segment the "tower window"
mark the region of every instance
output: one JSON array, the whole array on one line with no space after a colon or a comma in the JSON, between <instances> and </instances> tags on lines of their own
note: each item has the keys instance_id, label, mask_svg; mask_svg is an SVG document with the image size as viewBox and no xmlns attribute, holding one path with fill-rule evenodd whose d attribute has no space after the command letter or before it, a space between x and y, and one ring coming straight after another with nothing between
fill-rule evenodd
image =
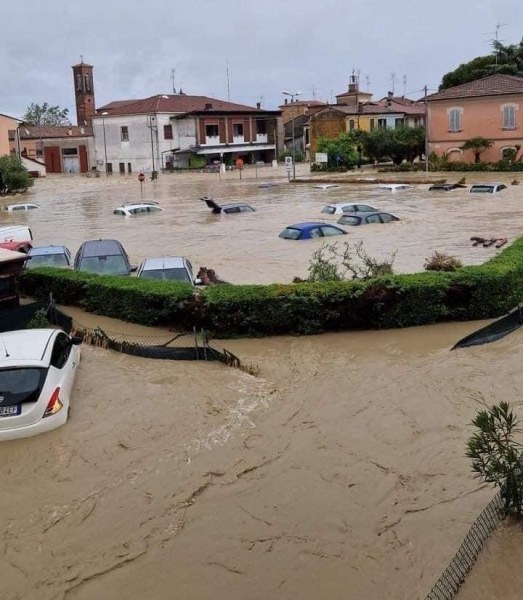
<instances>
[{"instance_id":1,"label":"tower window","mask_svg":"<svg viewBox=\"0 0 523 600\"><path fill-rule=\"evenodd\" d=\"M85 90L87 92L91 92L91 84L90 77L87 73L85 76L84 74Z\"/></svg>"},{"instance_id":2,"label":"tower window","mask_svg":"<svg viewBox=\"0 0 523 600\"><path fill-rule=\"evenodd\" d=\"M82 90L82 81L81 74L77 74L76 77L76 90L77 92L81 92Z\"/></svg>"},{"instance_id":3,"label":"tower window","mask_svg":"<svg viewBox=\"0 0 523 600\"><path fill-rule=\"evenodd\" d=\"M122 126L121 129L121 141L129 141L129 134L128 127L126 126Z\"/></svg>"}]
</instances>

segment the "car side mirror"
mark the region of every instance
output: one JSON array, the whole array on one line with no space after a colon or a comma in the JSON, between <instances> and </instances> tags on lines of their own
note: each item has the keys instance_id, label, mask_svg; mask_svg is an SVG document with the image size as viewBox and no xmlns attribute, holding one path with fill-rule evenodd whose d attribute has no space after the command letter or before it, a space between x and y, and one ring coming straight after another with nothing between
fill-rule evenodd
<instances>
[{"instance_id":1,"label":"car side mirror","mask_svg":"<svg viewBox=\"0 0 523 600\"><path fill-rule=\"evenodd\" d=\"M83 342L83 338L79 336L71 336L70 339L71 344L74 345L79 345Z\"/></svg>"},{"instance_id":2,"label":"car side mirror","mask_svg":"<svg viewBox=\"0 0 523 600\"><path fill-rule=\"evenodd\" d=\"M202 280L199 278L195 278L194 281L194 285L202 285Z\"/></svg>"}]
</instances>

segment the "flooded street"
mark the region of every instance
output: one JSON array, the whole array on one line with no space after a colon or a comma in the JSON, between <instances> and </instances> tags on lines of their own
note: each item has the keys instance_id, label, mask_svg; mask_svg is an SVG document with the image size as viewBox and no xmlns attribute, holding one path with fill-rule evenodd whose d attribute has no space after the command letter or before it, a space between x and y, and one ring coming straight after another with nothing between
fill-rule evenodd
<instances>
[{"instance_id":1,"label":"flooded street","mask_svg":"<svg viewBox=\"0 0 523 600\"><path fill-rule=\"evenodd\" d=\"M521 413L523 333L520 329L497 343L449 352L456 341L485 323L442 324L401 330L354 332L305 337L229 340L223 344L245 362L260 367L259 377L215 363L149 360L84 346L67 425L48 434L0 444L1 527L0 598L4 600L135 600L150 599L307 600L413 600L424 597L456 551L465 533L494 492L473 479L465 448L475 411L505 399ZM470 196L466 190L430 195L427 184L403 194L378 191L375 185L348 185L333 191L314 190L311 184L282 185L268 190L256 187L264 179L218 180L218 176L166 176L146 186L146 197L161 202L164 213L133 219L113 216L111 211L123 201L140 198L136 179L52 178L37 182L30 194L43 208L25 215L0 215L4 222L30 224L37 244L67 244L73 253L86 238L113 237L125 244L133 262L158 254L185 254L197 266L206 264L232 283L290 281L294 275L305 275L310 254L320 243L279 240L277 234L286 224L320 217L321 206L338 200L365 200L404 219L399 223L350 229L350 240L364 240L370 254L386 255L397 248L396 269L416 272L434 249L462 257L465 263L481 263L497 250L470 247L470 235L518 237L522 188L512 187L498 196ZM214 216L197 197L209 194L219 201L246 200L259 210L255 215ZM104 327L115 332L135 328L105 318ZM99 317L77 313L78 321L91 325Z\"/></svg>"}]
</instances>

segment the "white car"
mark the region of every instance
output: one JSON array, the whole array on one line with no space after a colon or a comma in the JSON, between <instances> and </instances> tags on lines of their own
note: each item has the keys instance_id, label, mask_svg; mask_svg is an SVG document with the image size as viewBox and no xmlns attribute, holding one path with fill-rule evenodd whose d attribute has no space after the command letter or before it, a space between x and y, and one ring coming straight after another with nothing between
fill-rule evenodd
<instances>
[{"instance_id":1,"label":"white car","mask_svg":"<svg viewBox=\"0 0 523 600\"><path fill-rule=\"evenodd\" d=\"M339 214L359 212L375 212L379 210L369 205L356 203L344 203L340 203L332 204L326 206L322 209L321 213L330 215Z\"/></svg>"},{"instance_id":2,"label":"white car","mask_svg":"<svg viewBox=\"0 0 523 600\"><path fill-rule=\"evenodd\" d=\"M507 185L500 183L487 183L483 184L475 184L471 185L469 192L472 193L496 193L505 189L507 189Z\"/></svg>"},{"instance_id":3,"label":"white car","mask_svg":"<svg viewBox=\"0 0 523 600\"><path fill-rule=\"evenodd\" d=\"M33 203L17 203L13 204L8 204L3 208L6 210L11 212L18 211L26 211L35 209L39 209L41 207L37 204Z\"/></svg>"},{"instance_id":4,"label":"white car","mask_svg":"<svg viewBox=\"0 0 523 600\"><path fill-rule=\"evenodd\" d=\"M383 189L388 190L394 192L399 190L403 190L412 189L415 187L413 185L407 184L397 183L399 184L387 184L381 185L380 184L379 189Z\"/></svg>"},{"instance_id":5,"label":"white car","mask_svg":"<svg viewBox=\"0 0 523 600\"><path fill-rule=\"evenodd\" d=\"M194 277L192 265L187 258L180 256L164 256L166 257L149 258L145 259L139 267L137 273L137 277L143 278L184 283L189 283L196 286L202 282Z\"/></svg>"},{"instance_id":6,"label":"white car","mask_svg":"<svg viewBox=\"0 0 523 600\"><path fill-rule=\"evenodd\" d=\"M80 359L79 338L72 337L57 329L29 329L12 331L0 334L0 441L28 437L54 429L64 424L68 417L72 387Z\"/></svg>"},{"instance_id":7,"label":"white car","mask_svg":"<svg viewBox=\"0 0 523 600\"><path fill-rule=\"evenodd\" d=\"M337 184L320 184L312 186L315 187L313 188L324 190L340 188L341 186Z\"/></svg>"},{"instance_id":8,"label":"white car","mask_svg":"<svg viewBox=\"0 0 523 600\"><path fill-rule=\"evenodd\" d=\"M126 203L119 207L114 210L113 214L125 216L131 216L141 214L159 212L163 210L157 203L153 202L142 202L138 203Z\"/></svg>"}]
</instances>

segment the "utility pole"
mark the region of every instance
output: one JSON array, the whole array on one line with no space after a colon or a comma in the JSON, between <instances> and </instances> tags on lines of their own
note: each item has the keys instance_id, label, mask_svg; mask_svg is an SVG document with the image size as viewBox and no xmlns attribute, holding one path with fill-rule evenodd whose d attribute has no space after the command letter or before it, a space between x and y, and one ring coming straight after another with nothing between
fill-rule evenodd
<instances>
[{"instance_id":1,"label":"utility pole","mask_svg":"<svg viewBox=\"0 0 523 600\"><path fill-rule=\"evenodd\" d=\"M229 62L227 58L226 66L227 86L227 94L228 100L230 103L230 79L229 66Z\"/></svg>"},{"instance_id":2,"label":"utility pole","mask_svg":"<svg viewBox=\"0 0 523 600\"><path fill-rule=\"evenodd\" d=\"M425 171L427 175L429 171L429 164L428 153L429 149L428 128L428 113L427 92L427 85L424 86L424 93L425 123Z\"/></svg>"},{"instance_id":3,"label":"utility pole","mask_svg":"<svg viewBox=\"0 0 523 600\"><path fill-rule=\"evenodd\" d=\"M175 83L175 70L173 67L171 70L171 74L172 86L173 94L176 94Z\"/></svg>"}]
</instances>

